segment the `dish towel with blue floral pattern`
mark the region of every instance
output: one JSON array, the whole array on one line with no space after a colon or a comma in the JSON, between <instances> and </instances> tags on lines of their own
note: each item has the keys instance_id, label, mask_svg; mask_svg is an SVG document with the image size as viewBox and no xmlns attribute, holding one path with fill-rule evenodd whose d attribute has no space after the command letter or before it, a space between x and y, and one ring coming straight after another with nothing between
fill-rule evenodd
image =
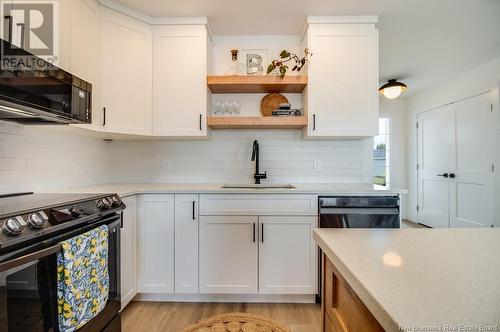
<instances>
[{"instance_id":1,"label":"dish towel with blue floral pattern","mask_svg":"<svg viewBox=\"0 0 500 332\"><path fill-rule=\"evenodd\" d=\"M108 227L104 225L67 240L61 242L62 248L57 257L57 269L59 330L63 332L71 332L83 326L100 312L105 306L108 299L109 291L108 250Z\"/></svg>"}]
</instances>

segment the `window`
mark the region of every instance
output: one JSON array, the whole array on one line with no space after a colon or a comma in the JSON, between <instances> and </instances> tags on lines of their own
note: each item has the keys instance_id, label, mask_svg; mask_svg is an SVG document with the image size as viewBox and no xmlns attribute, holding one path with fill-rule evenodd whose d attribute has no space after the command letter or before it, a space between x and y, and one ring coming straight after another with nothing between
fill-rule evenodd
<instances>
[{"instance_id":1,"label":"window","mask_svg":"<svg viewBox=\"0 0 500 332\"><path fill-rule=\"evenodd\" d=\"M374 179L373 181L375 185L388 186L390 182L390 118L379 118L379 135L374 138L374 149L373 153L374 161Z\"/></svg>"}]
</instances>

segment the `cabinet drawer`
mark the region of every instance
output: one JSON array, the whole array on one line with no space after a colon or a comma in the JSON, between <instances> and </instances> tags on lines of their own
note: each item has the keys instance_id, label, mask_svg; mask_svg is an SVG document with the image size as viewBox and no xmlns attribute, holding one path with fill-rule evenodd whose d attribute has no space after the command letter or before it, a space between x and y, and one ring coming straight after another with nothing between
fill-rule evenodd
<instances>
[{"instance_id":1,"label":"cabinet drawer","mask_svg":"<svg viewBox=\"0 0 500 332\"><path fill-rule=\"evenodd\" d=\"M381 332L385 330L382 327L350 286L333 265L324 254L324 289L323 293L324 305L323 309L324 311L324 331L355 332L355 331L376 332Z\"/></svg>"},{"instance_id":2,"label":"cabinet drawer","mask_svg":"<svg viewBox=\"0 0 500 332\"><path fill-rule=\"evenodd\" d=\"M317 215L318 211L317 204L317 196L313 195L279 194L213 194L201 195L200 204L200 215L294 215Z\"/></svg>"}]
</instances>

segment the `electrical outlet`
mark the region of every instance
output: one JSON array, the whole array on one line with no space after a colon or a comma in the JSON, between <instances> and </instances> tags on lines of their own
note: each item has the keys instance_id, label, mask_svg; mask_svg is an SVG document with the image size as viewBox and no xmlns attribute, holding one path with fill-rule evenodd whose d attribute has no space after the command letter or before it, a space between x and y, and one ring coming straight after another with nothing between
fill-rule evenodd
<instances>
[{"instance_id":1,"label":"electrical outlet","mask_svg":"<svg viewBox=\"0 0 500 332\"><path fill-rule=\"evenodd\" d=\"M82 169L82 164L81 160L76 160L74 161L74 165L75 173L77 174L81 174L83 170Z\"/></svg>"},{"instance_id":2,"label":"electrical outlet","mask_svg":"<svg viewBox=\"0 0 500 332\"><path fill-rule=\"evenodd\" d=\"M313 168L315 172L317 172L321 171L321 160L314 160L313 163Z\"/></svg>"},{"instance_id":3,"label":"electrical outlet","mask_svg":"<svg viewBox=\"0 0 500 332\"><path fill-rule=\"evenodd\" d=\"M163 173L164 172L168 172L170 170L171 166L171 161L169 160L163 160L161 165Z\"/></svg>"}]
</instances>

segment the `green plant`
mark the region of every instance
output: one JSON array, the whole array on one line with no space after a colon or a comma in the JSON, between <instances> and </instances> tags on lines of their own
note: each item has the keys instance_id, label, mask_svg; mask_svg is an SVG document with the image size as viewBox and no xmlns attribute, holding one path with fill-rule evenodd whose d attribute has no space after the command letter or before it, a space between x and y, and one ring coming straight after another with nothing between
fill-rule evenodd
<instances>
[{"instance_id":1,"label":"green plant","mask_svg":"<svg viewBox=\"0 0 500 332\"><path fill-rule=\"evenodd\" d=\"M282 50L280 54L280 60L275 59L269 65L267 69L267 74L269 74L277 68L279 69L280 75L282 77L284 77L289 67L286 63L287 63L293 60L295 63L293 67L292 66L292 71L296 71L298 72L301 70L308 60L308 57L311 57L313 54L309 52L308 47L304 51L305 54L304 57L300 58L297 55L286 50Z\"/></svg>"},{"instance_id":2,"label":"green plant","mask_svg":"<svg viewBox=\"0 0 500 332\"><path fill-rule=\"evenodd\" d=\"M386 148L386 144L384 143L378 143L376 147L377 150L382 149L380 150L385 150Z\"/></svg>"}]
</instances>

